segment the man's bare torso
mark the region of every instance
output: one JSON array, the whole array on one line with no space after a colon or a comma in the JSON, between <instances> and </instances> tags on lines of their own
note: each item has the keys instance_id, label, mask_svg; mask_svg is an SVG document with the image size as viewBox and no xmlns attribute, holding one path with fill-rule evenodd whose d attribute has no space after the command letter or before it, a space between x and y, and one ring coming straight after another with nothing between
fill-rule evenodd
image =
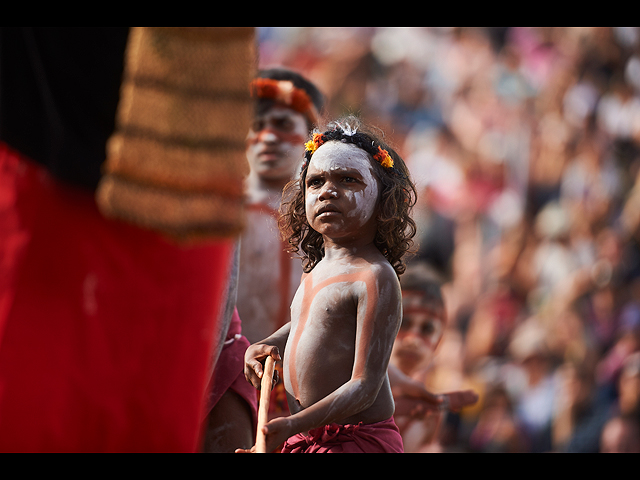
<instances>
[{"instance_id":1,"label":"man's bare torso","mask_svg":"<svg viewBox=\"0 0 640 480\"><path fill-rule=\"evenodd\" d=\"M242 238L237 308L243 323L243 333L253 344L267 337L290 321L290 305L302 275L301 263L299 259L292 259L290 254L286 253L278 230L275 209L267 206L252 206L248 213L248 223L246 231Z\"/></svg>"}]
</instances>

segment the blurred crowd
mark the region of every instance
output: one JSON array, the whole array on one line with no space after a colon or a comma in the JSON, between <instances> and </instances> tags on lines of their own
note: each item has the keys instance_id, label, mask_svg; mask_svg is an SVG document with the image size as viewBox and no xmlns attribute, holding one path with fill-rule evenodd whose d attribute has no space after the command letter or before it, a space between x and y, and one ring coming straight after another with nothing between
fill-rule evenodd
<instances>
[{"instance_id":1,"label":"blurred crowd","mask_svg":"<svg viewBox=\"0 0 640 480\"><path fill-rule=\"evenodd\" d=\"M410 166L421 196L414 215L419 225L419 249L410 262L427 264L443 280L449 320L443 343L424 378L430 391L443 392L474 388L482 400L474 407L447 418L433 448L445 452L640 452L640 27L260 27L260 66L280 65L296 69L314 81L328 97L327 118L353 113L382 129Z\"/></svg>"}]
</instances>

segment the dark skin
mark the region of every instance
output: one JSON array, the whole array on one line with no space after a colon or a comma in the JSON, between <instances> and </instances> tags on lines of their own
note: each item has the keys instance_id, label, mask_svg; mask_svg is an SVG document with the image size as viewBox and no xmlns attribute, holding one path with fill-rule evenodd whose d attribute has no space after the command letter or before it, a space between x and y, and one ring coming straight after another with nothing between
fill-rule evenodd
<instances>
[{"instance_id":1,"label":"dark skin","mask_svg":"<svg viewBox=\"0 0 640 480\"><path fill-rule=\"evenodd\" d=\"M220 400L207 418L203 442L203 453L234 453L240 444L249 447L254 444L255 435L251 410L246 401L233 391L228 391ZM232 423L228 419L233 419Z\"/></svg>"},{"instance_id":2,"label":"dark skin","mask_svg":"<svg viewBox=\"0 0 640 480\"><path fill-rule=\"evenodd\" d=\"M392 418L395 409L387 372L393 343L401 322L401 291L396 273L375 245L378 186L368 154L355 147L343 144L328 144L318 149L309 167L307 185L307 215L310 226L322 235L325 242L325 257L303 280L292 306L292 322L264 341L252 346L247 352L245 371L247 379L258 389L265 359L269 356L281 361L280 352L284 352L284 380L292 416L271 421L264 430L267 436L267 450L272 451L292 436L330 424L375 424Z\"/></svg>"}]
</instances>

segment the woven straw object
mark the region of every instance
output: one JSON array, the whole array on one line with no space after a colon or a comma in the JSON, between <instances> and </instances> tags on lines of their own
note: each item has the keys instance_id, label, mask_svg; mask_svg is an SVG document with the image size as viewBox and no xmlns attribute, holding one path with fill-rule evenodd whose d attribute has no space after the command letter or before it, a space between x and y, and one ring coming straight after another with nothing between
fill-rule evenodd
<instances>
[{"instance_id":1,"label":"woven straw object","mask_svg":"<svg viewBox=\"0 0 640 480\"><path fill-rule=\"evenodd\" d=\"M255 73L255 27L132 27L126 53L125 69L117 115L116 130L107 146L107 158L103 167L104 175L97 192L97 202L104 215L160 232L174 239L186 241L214 238L226 238L240 234L244 224L243 181L250 170L245 155L245 140L253 114L249 85Z\"/></svg>"}]
</instances>

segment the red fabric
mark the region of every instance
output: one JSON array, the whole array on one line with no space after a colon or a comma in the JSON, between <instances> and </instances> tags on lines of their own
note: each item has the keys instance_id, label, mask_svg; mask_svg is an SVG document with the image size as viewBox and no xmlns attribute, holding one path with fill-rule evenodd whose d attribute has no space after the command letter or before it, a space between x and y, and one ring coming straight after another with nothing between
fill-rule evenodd
<instances>
[{"instance_id":1,"label":"red fabric","mask_svg":"<svg viewBox=\"0 0 640 480\"><path fill-rule=\"evenodd\" d=\"M288 440L281 453L404 453L402 438L394 420L390 420L372 425L331 425L318 429L310 431L308 435L298 435Z\"/></svg>"},{"instance_id":2,"label":"red fabric","mask_svg":"<svg viewBox=\"0 0 640 480\"><path fill-rule=\"evenodd\" d=\"M237 394L246 401L253 414L254 424L257 428L257 419L258 399L256 395L256 390L246 379L244 373L244 359L246 351L250 344L246 337L241 335L241 320L236 309L234 313L227 337L225 346L216 365L209 388L209 395L206 414L210 413L226 392L230 390Z\"/></svg>"},{"instance_id":3,"label":"red fabric","mask_svg":"<svg viewBox=\"0 0 640 480\"><path fill-rule=\"evenodd\" d=\"M91 193L57 183L41 168L0 144L0 452L197 452L214 335L224 283L222 277L232 249L230 241L183 249L153 233L101 217Z\"/></svg>"}]
</instances>

